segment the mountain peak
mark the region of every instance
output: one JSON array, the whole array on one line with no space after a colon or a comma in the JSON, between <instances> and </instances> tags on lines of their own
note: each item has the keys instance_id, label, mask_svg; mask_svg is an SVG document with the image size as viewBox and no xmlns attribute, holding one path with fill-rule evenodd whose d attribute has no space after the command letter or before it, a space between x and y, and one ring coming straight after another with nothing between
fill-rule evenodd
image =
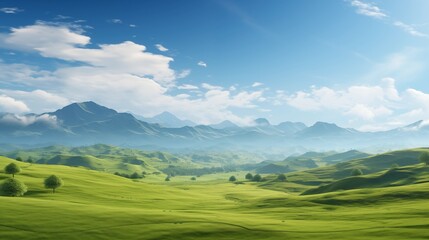
<instances>
[{"instance_id":1,"label":"mountain peak","mask_svg":"<svg viewBox=\"0 0 429 240\"><path fill-rule=\"evenodd\" d=\"M238 126L230 121L229 120L225 120L217 124L215 124L209 125L213 128L218 129L233 128L237 128Z\"/></svg>"},{"instance_id":2,"label":"mountain peak","mask_svg":"<svg viewBox=\"0 0 429 240\"><path fill-rule=\"evenodd\" d=\"M271 125L269 121L267 119L263 118L258 118L254 120L254 123L258 126L269 126Z\"/></svg>"},{"instance_id":3,"label":"mountain peak","mask_svg":"<svg viewBox=\"0 0 429 240\"><path fill-rule=\"evenodd\" d=\"M114 110L103 106L91 101L86 101L88 102L73 103L62 108L50 114L57 116L57 118L64 122L65 124L70 125L82 124L82 123L105 119L106 117L110 117L118 113Z\"/></svg>"},{"instance_id":4,"label":"mountain peak","mask_svg":"<svg viewBox=\"0 0 429 240\"><path fill-rule=\"evenodd\" d=\"M167 111L165 111L161 113L150 118L145 118L140 120L142 120L151 123L157 123L165 127L170 127L177 128L185 126L193 126L197 125L193 122L189 120L183 120L177 117L173 114Z\"/></svg>"}]
</instances>

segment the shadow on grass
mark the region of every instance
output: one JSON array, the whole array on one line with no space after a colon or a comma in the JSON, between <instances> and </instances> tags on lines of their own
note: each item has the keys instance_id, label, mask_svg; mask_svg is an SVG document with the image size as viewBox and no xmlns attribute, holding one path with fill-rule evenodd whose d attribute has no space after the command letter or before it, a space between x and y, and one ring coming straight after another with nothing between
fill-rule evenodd
<instances>
[{"instance_id":1,"label":"shadow on grass","mask_svg":"<svg viewBox=\"0 0 429 240\"><path fill-rule=\"evenodd\" d=\"M42 194L44 195L48 193L52 193L48 190L31 190L27 192L26 191L25 196L33 196L42 195Z\"/></svg>"}]
</instances>

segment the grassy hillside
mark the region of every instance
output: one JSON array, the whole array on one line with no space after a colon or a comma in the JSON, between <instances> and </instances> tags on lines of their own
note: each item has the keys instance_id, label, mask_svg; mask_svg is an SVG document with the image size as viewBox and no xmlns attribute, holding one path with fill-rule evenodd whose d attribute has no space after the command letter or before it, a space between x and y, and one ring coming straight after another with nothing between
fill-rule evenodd
<instances>
[{"instance_id":1,"label":"grassy hillside","mask_svg":"<svg viewBox=\"0 0 429 240\"><path fill-rule=\"evenodd\" d=\"M23 172L15 177L26 183L30 191L23 197L0 197L0 239L200 239L428 239L429 213L427 209L427 200L429 189L429 182L388 188L353 190L343 192L301 196L297 193L272 190L261 188L262 183L251 183L235 184L227 182L228 174L205 175L192 182L188 177L174 177L171 182L163 182L163 176L152 175L142 180L134 181L106 173L76 167L22 163L0 156L0 169L10 162L15 162L22 167ZM43 179L51 174L56 174L63 178L65 185L54 194L49 190L43 188ZM294 182L281 182L282 187L298 187ZM240 181L244 178L244 173L234 173ZM0 181L9 176L0 173Z\"/></svg>"},{"instance_id":2,"label":"grassy hillside","mask_svg":"<svg viewBox=\"0 0 429 240\"><path fill-rule=\"evenodd\" d=\"M420 165L415 165L389 169L389 170L378 173L362 176L350 177L336 181L335 182L312 189L307 190L302 194L316 194L336 191L343 190L358 189L367 188L377 188L386 187L397 186L420 183L429 181L429 168L422 164L418 164Z\"/></svg>"},{"instance_id":3,"label":"grassy hillside","mask_svg":"<svg viewBox=\"0 0 429 240\"><path fill-rule=\"evenodd\" d=\"M364 158L347 161L324 167L307 170L300 172L289 173L287 178L291 181L302 184L316 186L323 184L327 184L351 176L352 169L360 169L365 174L370 174L375 173L389 169L394 165L403 166L419 164L418 156L423 152L429 149L417 148L417 149L413 149L390 152L371 156Z\"/></svg>"}]
</instances>

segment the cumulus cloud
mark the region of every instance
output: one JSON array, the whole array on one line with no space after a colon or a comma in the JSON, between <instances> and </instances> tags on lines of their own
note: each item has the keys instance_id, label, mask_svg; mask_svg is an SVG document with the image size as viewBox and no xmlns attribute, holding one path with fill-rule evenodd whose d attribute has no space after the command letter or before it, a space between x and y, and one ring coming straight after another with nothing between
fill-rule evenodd
<instances>
[{"instance_id":1,"label":"cumulus cloud","mask_svg":"<svg viewBox=\"0 0 429 240\"><path fill-rule=\"evenodd\" d=\"M387 17L387 14L377 6L375 4L369 3L363 1L357 0L353 0L349 2L352 6L356 8L356 12L359 14L360 14L376 18L383 18Z\"/></svg>"},{"instance_id":2,"label":"cumulus cloud","mask_svg":"<svg viewBox=\"0 0 429 240\"><path fill-rule=\"evenodd\" d=\"M169 50L170 49L168 49L162 45L161 44L157 44L155 45L158 50L162 52L165 52Z\"/></svg>"},{"instance_id":3,"label":"cumulus cloud","mask_svg":"<svg viewBox=\"0 0 429 240\"><path fill-rule=\"evenodd\" d=\"M341 90L337 90L327 87L313 87L309 92L299 91L294 94L285 97L287 104L298 109L305 111L318 111L326 109L339 111L343 114L351 115L366 120L371 120L378 117L389 115L393 112L390 108L394 107L394 103L400 101L401 97L399 96L394 84L394 79L390 78L384 78L380 86L350 86L349 88Z\"/></svg>"},{"instance_id":4,"label":"cumulus cloud","mask_svg":"<svg viewBox=\"0 0 429 240\"><path fill-rule=\"evenodd\" d=\"M5 74L0 75L0 82L6 83L6 88L0 90L0 94L7 94L26 104L28 109L37 112L57 109L59 105L63 105L73 102L92 100L106 106L122 111L129 111L142 115L153 115L159 113L160 109L171 112L179 117L189 119L201 123L215 123L226 119L242 124L250 121L251 117L239 117L233 113L232 108L256 108L256 104L263 93L259 91L243 91L237 90L233 93L218 86L203 84L197 94L198 87L184 84L177 86L177 80L188 75L190 70L176 71L169 66L173 58L158 54L147 52L144 45L129 41L113 44L90 45L91 39L82 32L75 31L68 26L61 26L39 23L18 28L13 28L9 34L5 34L3 41L3 46L38 53L43 57L59 59L72 64L63 64L52 70L47 70L23 64L8 64L0 62L0 68L5 69ZM16 84L30 90L16 90ZM181 89L180 94L174 94L173 88ZM13 82L6 76L13 76ZM8 71L13 68L18 71Z\"/></svg>"},{"instance_id":5,"label":"cumulus cloud","mask_svg":"<svg viewBox=\"0 0 429 240\"><path fill-rule=\"evenodd\" d=\"M203 67L207 67L207 64L205 62L201 61L200 61L196 64L199 66Z\"/></svg>"},{"instance_id":6,"label":"cumulus cloud","mask_svg":"<svg viewBox=\"0 0 429 240\"><path fill-rule=\"evenodd\" d=\"M395 80L391 78L384 78L379 85L366 86L364 85L356 85L343 89L335 89L327 87L313 87L307 91L298 91L292 94L287 94L282 91L278 91L275 104L278 105L284 102L292 107L305 112L324 112L328 111L332 114L336 114L350 117L350 122L358 122L361 130L369 131L390 129L394 127L403 126L421 119L429 119L429 94L411 88L399 93L395 85ZM383 125L376 124L383 121Z\"/></svg>"},{"instance_id":7,"label":"cumulus cloud","mask_svg":"<svg viewBox=\"0 0 429 240\"><path fill-rule=\"evenodd\" d=\"M28 106L23 102L10 97L5 95L0 95L0 111L2 112L19 113L28 112L29 110Z\"/></svg>"},{"instance_id":8,"label":"cumulus cloud","mask_svg":"<svg viewBox=\"0 0 429 240\"><path fill-rule=\"evenodd\" d=\"M47 114L37 115L22 115L12 114L8 113L10 114L5 114L1 116L0 117L0 122L1 124L24 127L36 123L40 123L46 126L54 127L58 127L58 122L56 116L51 115Z\"/></svg>"}]
</instances>

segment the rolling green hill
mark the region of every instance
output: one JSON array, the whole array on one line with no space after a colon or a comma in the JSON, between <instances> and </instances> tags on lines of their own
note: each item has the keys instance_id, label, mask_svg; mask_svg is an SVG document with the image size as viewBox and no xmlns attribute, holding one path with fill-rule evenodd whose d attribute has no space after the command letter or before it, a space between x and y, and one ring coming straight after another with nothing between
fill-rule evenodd
<instances>
[{"instance_id":1,"label":"rolling green hill","mask_svg":"<svg viewBox=\"0 0 429 240\"><path fill-rule=\"evenodd\" d=\"M414 165L419 163L418 156L423 152L429 150L422 148L416 148L418 149L413 149L390 152L371 156L339 163L329 166L306 170L301 172L288 173L288 179L294 182L307 185L317 186L321 184L327 184L351 176L352 169L360 169L365 174L371 174L386 170L396 164L400 166Z\"/></svg>"},{"instance_id":2,"label":"rolling green hill","mask_svg":"<svg viewBox=\"0 0 429 240\"><path fill-rule=\"evenodd\" d=\"M425 182L429 182L429 168L422 164L417 164L419 165L414 165L397 168L393 168L386 171L382 171L381 173L376 173L365 176L350 177L336 181L326 185L321 186L317 188L307 190L303 193L304 195L311 194L316 194L336 191L343 190L358 189L367 188L378 188L404 185L420 183Z\"/></svg>"},{"instance_id":3,"label":"rolling green hill","mask_svg":"<svg viewBox=\"0 0 429 240\"><path fill-rule=\"evenodd\" d=\"M362 189L302 196L297 192L287 192L262 188L267 182L258 183L244 182L240 184L229 183L227 179L232 173L207 175L200 177L194 182L187 177L174 177L171 182L164 182L164 176L150 175L142 180L132 180L101 172L82 168L57 165L31 164L0 157L0 169L10 162L14 162L22 167L22 173L14 176L26 184L29 190L24 197L8 197L0 196L0 239L177 239L352 239L428 239L429 213L427 209L427 199L429 195L429 184L419 180L409 185ZM43 188L43 179L51 174L55 174L63 178L65 185L54 194L49 190ZM271 181L272 186L278 185L286 189L309 187L292 182L279 182ZM242 182L245 173L236 171L235 176ZM0 182L10 176L0 172ZM411 169L399 168L399 171L411 171Z\"/></svg>"}]
</instances>

